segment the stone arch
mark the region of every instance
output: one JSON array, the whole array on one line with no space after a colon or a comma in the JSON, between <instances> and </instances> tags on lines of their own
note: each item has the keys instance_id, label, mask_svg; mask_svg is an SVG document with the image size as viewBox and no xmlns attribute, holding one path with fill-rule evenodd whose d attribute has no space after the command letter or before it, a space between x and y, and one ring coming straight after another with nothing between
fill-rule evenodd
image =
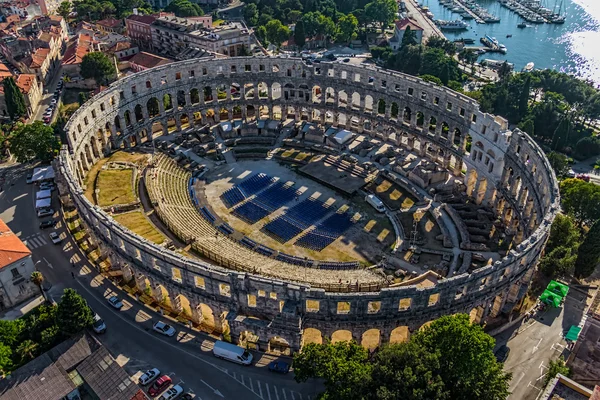
<instances>
[{"instance_id":1,"label":"stone arch","mask_svg":"<svg viewBox=\"0 0 600 400\"><path fill-rule=\"evenodd\" d=\"M129 110L127 110L124 112L124 116L125 126L128 127L132 125L132 123L131 114Z\"/></svg>"},{"instance_id":2,"label":"stone arch","mask_svg":"<svg viewBox=\"0 0 600 400\"><path fill-rule=\"evenodd\" d=\"M291 348L289 342L285 339L278 336L274 336L269 339L267 346L267 352L273 354L291 356Z\"/></svg>"},{"instance_id":3,"label":"stone arch","mask_svg":"<svg viewBox=\"0 0 600 400\"><path fill-rule=\"evenodd\" d=\"M332 334L331 339L331 343L334 343L344 341L352 341L353 337L352 336L352 332L348 330L337 330Z\"/></svg>"},{"instance_id":4,"label":"stone arch","mask_svg":"<svg viewBox=\"0 0 600 400\"><path fill-rule=\"evenodd\" d=\"M256 119L256 110L254 106L252 105L247 105L246 108L246 118L248 121L252 121Z\"/></svg>"},{"instance_id":5,"label":"stone arch","mask_svg":"<svg viewBox=\"0 0 600 400\"><path fill-rule=\"evenodd\" d=\"M117 135L121 135L122 133L122 129L120 120L119 116L115 116L114 121L115 130Z\"/></svg>"},{"instance_id":6,"label":"stone arch","mask_svg":"<svg viewBox=\"0 0 600 400\"><path fill-rule=\"evenodd\" d=\"M471 150L472 139L471 135L467 134L464 139L463 148L466 154L470 154Z\"/></svg>"},{"instance_id":7,"label":"stone arch","mask_svg":"<svg viewBox=\"0 0 600 400\"><path fill-rule=\"evenodd\" d=\"M177 104L178 110L179 110L183 109L186 105L186 95L184 91L183 90L179 90L178 92L177 90Z\"/></svg>"},{"instance_id":8,"label":"stone arch","mask_svg":"<svg viewBox=\"0 0 600 400\"><path fill-rule=\"evenodd\" d=\"M435 133L435 132L437 125L437 119L433 116L431 116L428 125L428 131L431 133Z\"/></svg>"},{"instance_id":9,"label":"stone arch","mask_svg":"<svg viewBox=\"0 0 600 400\"><path fill-rule=\"evenodd\" d=\"M446 139L448 139L450 129L448 124L444 121L441 124L441 136Z\"/></svg>"},{"instance_id":10,"label":"stone arch","mask_svg":"<svg viewBox=\"0 0 600 400\"><path fill-rule=\"evenodd\" d=\"M235 82L231 83L229 89L231 98L236 100L241 98L241 86L237 83L233 83Z\"/></svg>"},{"instance_id":11,"label":"stone arch","mask_svg":"<svg viewBox=\"0 0 600 400\"><path fill-rule=\"evenodd\" d=\"M303 345L309 344L310 343L321 344L323 343L323 339L321 331L315 328L314 328L308 327L310 328L305 328L302 335Z\"/></svg>"},{"instance_id":12,"label":"stone arch","mask_svg":"<svg viewBox=\"0 0 600 400\"><path fill-rule=\"evenodd\" d=\"M290 83L286 83L283 88L283 92L284 100L288 100L295 97L295 86Z\"/></svg>"},{"instance_id":13,"label":"stone arch","mask_svg":"<svg viewBox=\"0 0 600 400\"><path fill-rule=\"evenodd\" d=\"M325 103L328 104L335 104L335 91L333 88L329 87L327 87L325 91Z\"/></svg>"},{"instance_id":14,"label":"stone arch","mask_svg":"<svg viewBox=\"0 0 600 400\"><path fill-rule=\"evenodd\" d=\"M213 101L213 98L212 89L210 86L206 86L203 88L203 92L204 102L209 102Z\"/></svg>"},{"instance_id":15,"label":"stone arch","mask_svg":"<svg viewBox=\"0 0 600 400\"><path fill-rule=\"evenodd\" d=\"M166 93L163 97L163 101L164 109L165 111L169 111L173 110L173 105L172 98L170 94Z\"/></svg>"},{"instance_id":16,"label":"stone arch","mask_svg":"<svg viewBox=\"0 0 600 400\"><path fill-rule=\"evenodd\" d=\"M225 121L230 119L229 112L227 108L223 107L221 107L219 111L219 118L221 121Z\"/></svg>"},{"instance_id":17,"label":"stone arch","mask_svg":"<svg viewBox=\"0 0 600 400\"><path fill-rule=\"evenodd\" d=\"M460 146L462 138L462 134L460 130L457 128L455 128L454 131L453 147L456 148L457 148Z\"/></svg>"},{"instance_id":18,"label":"stone arch","mask_svg":"<svg viewBox=\"0 0 600 400\"><path fill-rule=\"evenodd\" d=\"M266 82L261 82L257 85L258 89L258 98L264 100L269 99L268 86Z\"/></svg>"},{"instance_id":19,"label":"stone arch","mask_svg":"<svg viewBox=\"0 0 600 400\"><path fill-rule=\"evenodd\" d=\"M199 91L197 88L193 88L190 92L190 101L192 105L195 105L200 103L200 96Z\"/></svg>"},{"instance_id":20,"label":"stone arch","mask_svg":"<svg viewBox=\"0 0 600 400\"><path fill-rule=\"evenodd\" d=\"M100 142L102 147L104 148L106 145L106 138L104 132L102 128L100 128L97 130L96 137L99 142Z\"/></svg>"},{"instance_id":21,"label":"stone arch","mask_svg":"<svg viewBox=\"0 0 600 400\"><path fill-rule=\"evenodd\" d=\"M151 97L147 102L146 107L149 115L151 119L152 118L158 116L160 113L160 109L158 99L154 97Z\"/></svg>"},{"instance_id":22,"label":"stone arch","mask_svg":"<svg viewBox=\"0 0 600 400\"><path fill-rule=\"evenodd\" d=\"M412 112L410 108L409 107L405 107L403 113L403 122L410 123L411 121L412 116Z\"/></svg>"},{"instance_id":23,"label":"stone arch","mask_svg":"<svg viewBox=\"0 0 600 400\"><path fill-rule=\"evenodd\" d=\"M408 341L410 337L410 332L407 326L399 326L392 330L390 334L390 343L400 343Z\"/></svg>"},{"instance_id":24,"label":"stone arch","mask_svg":"<svg viewBox=\"0 0 600 400\"><path fill-rule=\"evenodd\" d=\"M425 116L424 115L421 111L418 111L416 117L416 124L417 128L421 128L422 129L424 125Z\"/></svg>"},{"instance_id":25,"label":"stone arch","mask_svg":"<svg viewBox=\"0 0 600 400\"><path fill-rule=\"evenodd\" d=\"M467 195L469 196L473 196L473 192L478 178L478 174L476 170L477 169L471 168L468 172L466 177Z\"/></svg>"},{"instance_id":26,"label":"stone arch","mask_svg":"<svg viewBox=\"0 0 600 400\"><path fill-rule=\"evenodd\" d=\"M172 132L176 130L177 128L177 123L174 117L172 116L167 119L167 128L168 132Z\"/></svg>"},{"instance_id":27,"label":"stone arch","mask_svg":"<svg viewBox=\"0 0 600 400\"><path fill-rule=\"evenodd\" d=\"M185 316L188 320L193 318L193 314L191 304L189 300L183 293L179 293L174 299L176 304L174 306L175 310L181 315Z\"/></svg>"},{"instance_id":28,"label":"stone arch","mask_svg":"<svg viewBox=\"0 0 600 400\"><path fill-rule=\"evenodd\" d=\"M368 113L372 113L373 111L373 97L370 95L366 95L364 99L364 111Z\"/></svg>"},{"instance_id":29,"label":"stone arch","mask_svg":"<svg viewBox=\"0 0 600 400\"><path fill-rule=\"evenodd\" d=\"M222 101L227 99L227 90L228 90L227 86L223 83L219 84L218 84L216 88L217 94L217 101Z\"/></svg>"},{"instance_id":30,"label":"stone arch","mask_svg":"<svg viewBox=\"0 0 600 400\"><path fill-rule=\"evenodd\" d=\"M399 107L397 103L396 102L392 102L391 105L390 114L393 119L397 120L399 115Z\"/></svg>"},{"instance_id":31,"label":"stone arch","mask_svg":"<svg viewBox=\"0 0 600 400\"><path fill-rule=\"evenodd\" d=\"M203 123L202 114L200 111L196 111L193 113L194 119L194 124L195 126L200 125Z\"/></svg>"},{"instance_id":32,"label":"stone arch","mask_svg":"<svg viewBox=\"0 0 600 400\"><path fill-rule=\"evenodd\" d=\"M280 83L276 82L271 85L271 99L274 100L280 99L282 95L282 88Z\"/></svg>"},{"instance_id":33,"label":"stone arch","mask_svg":"<svg viewBox=\"0 0 600 400\"><path fill-rule=\"evenodd\" d=\"M342 90L338 92L338 107L347 107L348 103L348 97L347 93L343 90Z\"/></svg>"},{"instance_id":34,"label":"stone arch","mask_svg":"<svg viewBox=\"0 0 600 400\"><path fill-rule=\"evenodd\" d=\"M164 131L163 123L160 121L154 121L151 128L152 132L152 137L155 138L159 136L163 135Z\"/></svg>"},{"instance_id":35,"label":"stone arch","mask_svg":"<svg viewBox=\"0 0 600 400\"><path fill-rule=\"evenodd\" d=\"M311 102L311 89L305 84L300 84L298 88L298 96L302 99L307 102Z\"/></svg>"},{"instance_id":36,"label":"stone arch","mask_svg":"<svg viewBox=\"0 0 600 400\"><path fill-rule=\"evenodd\" d=\"M205 303L201 303L196 307L196 311L198 311L200 316L199 321L200 325L211 328L218 328L215 323L215 316L213 311L211 307Z\"/></svg>"},{"instance_id":37,"label":"stone arch","mask_svg":"<svg viewBox=\"0 0 600 400\"><path fill-rule=\"evenodd\" d=\"M381 99L379 99L377 106L377 114L380 115L385 115L386 109L386 105L387 107L385 100Z\"/></svg>"},{"instance_id":38,"label":"stone arch","mask_svg":"<svg viewBox=\"0 0 600 400\"><path fill-rule=\"evenodd\" d=\"M260 339L259 335L258 335L250 331L247 330L240 332L239 336L238 341L239 346L247 349L260 350L259 343Z\"/></svg>"},{"instance_id":39,"label":"stone arch","mask_svg":"<svg viewBox=\"0 0 600 400\"><path fill-rule=\"evenodd\" d=\"M269 118L269 107L265 105L260 105L258 111L258 118Z\"/></svg>"},{"instance_id":40,"label":"stone arch","mask_svg":"<svg viewBox=\"0 0 600 400\"><path fill-rule=\"evenodd\" d=\"M351 99L352 103L351 105L352 109L360 109L361 105L361 98L360 93L356 92L354 92L352 93L352 97Z\"/></svg>"},{"instance_id":41,"label":"stone arch","mask_svg":"<svg viewBox=\"0 0 600 400\"><path fill-rule=\"evenodd\" d=\"M142 108L140 104L137 104L134 109L135 118L136 122L140 122L144 120L143 112Z\"/></svg>"},{"instance_id":42,"label":"stone arch","mask_svg":"<svg viewBox=\"0 0 600 400\"><path fill-rule=\"evenodd\" d=\"M242 106L241 106L238 104L237 104L233 106L232 111L232 119L241 119L242 117Z\"/></svg>"},{"instance_id":43,"label":"stone arch","mask_svg":"<svg viewBox=\"0 0 600 400\"><path fill-rule=\"evenodd\" d=\"M323 95L321 87L317 85L314 85L311 90L311 102L319 104L323 101L322 100Z\"/></svg>"},{"instance_id":44,"label":"stone arch","mask_svg":"<svg viewBox=\"0 0 600 400\"><path fill-rule=\"evenodd\" d=\"M148 139L147 129L144 128L139 131L139 135L141 140L141 143L145 143Z\"/></svg>"},{"instance_id":45,"label":"stone arch","mask_svg":"<svg viewBox=\"0 0 600 400\"><path fill-rule=\"evenodd\" d=\"M361 345L367 349L372 350L380 346L381 337L380 330L375 328L373 328L366 331L362 334L361 341Z\"/></svg>"},{"instance_id":46,"label":"stone arch","mask_svg":"<svg viewBox=\"0 0 600 400\"><path fill-rule=\"evenodd\" d=\"M283 118L283 116L282 107L278 105L274 105L272 110L273 114L273 119L278 120L282 120Z\"/></svg>"}]
</instances>

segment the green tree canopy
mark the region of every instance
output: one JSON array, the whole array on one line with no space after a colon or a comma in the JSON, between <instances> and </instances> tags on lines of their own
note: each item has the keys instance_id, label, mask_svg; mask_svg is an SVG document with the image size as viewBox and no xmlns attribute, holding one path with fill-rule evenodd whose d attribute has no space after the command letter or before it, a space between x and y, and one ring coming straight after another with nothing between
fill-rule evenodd
<instances>
[{"instance_id":1,"label":"green tree canopy","mask_svg":"<svg viewBox=\"0 0 600 400\"><path fill-rule=\"evenodd\" d=\"M388 25L392 23L396 15L398 6L395 0L375 0L365 5L365 13L368 20L379 24L380 29L384 30Z\"/></svg>"},{"instance_id":2,"label":"green tree canopy","mask_svg":"<svg viewBox=\"0 0 600 400\"><path fill-rule=\"evenodd\" d=\"M105 54L100 52L91 52L84 56L81 63L81 76L84 78L93 78L97 84L107 84L110 79L114 78L116 74L116 70L114 62Z\"/></svg>"},{"instance_id":3,"label":"green tree canopy","mask_svg":"<svg viewBox=\"0 0 600 400\"><path fill-rule=\"evenodd\" d=\"M350 41L355 39L357 35L356 32L358 25L358 21L356 17L352 14L348 14L341 17L338 21L337 26L336 41L342 43L349 43Z\"/></svg>"},{"instance_id":4,"label":"green tree canopy","mask_svg":"<svg viewBox=\"0 0 600 400\"><path fill-rule=\"evenodd\" d=\"M18 86L12 76L11 76L4 79L2 83L7 110L9 115L12 120L15 120L25 115L27 111L26 103L23 94Z\"/></svg>"},{"instance_id":5,"label":"green tree canopy","mask_svg":"<svg viewBox=\"0 0 600 400\"><path fill-rule=\"evenodd\" d=\"M1 342L0 343L0 375L5 375L10 371L13 364L12 361L13 353L11 347Z\"/></svg>"},{"instance_id":6,"label":"green tree canopy","mask_svg":"<svg viewBox=\"0 0 600 400\"><path fill-rule=\"evenodd\" d=\"M403 33L401 42L400 47L403 48L410 45L417 45L418 43L417 44L416 32L411 29L410 25L407 25L405 29L404 33Z\"/></svg>"},{"instance_id":7,"label":"green tree canopy","mask_svg":"<svg viewBox=\"0 0 600 400\"><path fill-rule=\"evenodd\" d=\"M45 125L40 121L36 121L31 124L24 124L18 123L11 132L8 138L10 151L16 157L19 162L25 162L38 159L44 162L50 162L60 147L60 143L54 134L53 128Z\"/></svg>"},{"instance_id":8,"label":"green tree canopy","mask_svg":"<svg viewBox=\"0 0 600 400\"><path fill-rule=\"evenodd\" d=\"M554 151L547 154L548 161L554 170L557 177L565 177L569 170L569 165L567 156L563 154Z\"/></svg>"},{"instance_id":9,"label":"green tree canopy","mask_svg":"<svg viewBox=\"0 0 600 400\"><path fill-rule=\"evenodd\" d=\"M258 23L259 14L257 5L253 3L249 3L251 4L246 4L243 11L243 15L245 20L249 25L254 26Z\"/></svg>"},{"instance_id":10,"label":"green tree canopy","mask_svg":"<svg viewBox=\"0 0 600 400\"><path fill-rule=\"evenodd\" d=\"M550 360L547 373L545 377L544 383L545 387L556 375L560 373L564 376L568 377L571 375L571 371L566 365L564 358L561 355L558 359L554 360Z\"/></svg>"},{"instance_id":11,"label":"green tree canopy","mask_svg":"<svg viewBox=\"0 0 600 400\"><path fill-rule=\"evenodd\" d=\"M335 344L310 344L294 357L295 378L299 383L311 378L323 379L326 390L319 398L326 399L388 400L405 399L411 400L448 399L473 399L504 400L508 394L508 386L511 376L502 371L502 365L496 361L493 353L494 339L485 333L480 326L471 324L467 314L441 317L428 327L412 336L408 342L383 346L372 358L368 358L368 352L355 343L339 342Z\"/></svg>"},{"instance_id":12,"label":"green tree canopy","mask_svg":"<svg viewBox=\"0 0 600 400\"><path fill-rule=\"evenodd\" d=\"M302 20L301 20L296 23L294 31L294 40L296 45L301 49L305 46L306 36L304 28L304 24Z\"/></svg>"},{"instance_id":13,"label":"green tree canopy","mask_svg":"<svg viewBox=\"0 0 600 400\"><path fill-rule=\"evenodd\" d=\"M58 305L56 317L60 331L66 336L71 336L90 326L93 322L93 315L84 298L73 289L67 288L64 292Z\"/></svg>"},{"instance_id":14,"label":"green tree canopy","mask_svg":"<svg viewBox=\"0 0 600 400\"><path fill-rule=\"evenodd\" d=\"M585 278L591 275L600 261L600 220L597 220L592 226L588 232L583 242L579 247L576 261L574 266L575 270L574 272L576 276Z\"/></svg>"},{"instance_id":15,"label":"green tree canopy","mask_svg":"<svg viewBox=\"0 0 600 400\"><path fill-rule=\"evenodd\" d=\"M268 22L265 27L266 31L266 36L269 42L273 43L278 47L286 40L290 37L290 31L288 27L282 24L280 20L274 19Z\"/></svg>"},{"instance_id":16,"label":"green tree canopy","mask_svg":"<svg viewBox=\"0 0 600 400\"><path fill-rule=\"evenodd\" d=\"M448 55L453 56L456 52L456 47L454 43L442 37L435 36L431 36L427 41L426 46L432 48L437 48L441 49ZM468 51L470 50L465 50L465 55Z\"/></svg>"},{"instance_id":17,"label":"green tree canopy","mask_svg":"<svg viewBox=\"0 0 600 400\"><path fill-rule=\"evenodd\" d=\"M574 217L581 228L584 225L590 225L600 218L600 186L578 179L565 179L560 184L560 190L563 210Z\"/></svg>"},{"instance_id":18,"label":"green tree canopy","mask_svg":"<svg viewBox=\"0 0 600 400\"><path fill-rule=\"evenodd\" d=\"M190 2L189 0L173 0L164 10L168 12L173 12L176 16L181 17L193 17L205 15L202 9L198 4Z\"/></svg>"},{"instance_id":19,"label":"green tree canopy","mask_svg":"<svg viewBox=\"0 0 600 400\"><path fill-rule=\"evenodd\" d=\"M66 21L68 17L72 10L72 5L70 1L62 1L56 11L58 15L62 16L65 20Z\"/></svg>"}]
</instances>

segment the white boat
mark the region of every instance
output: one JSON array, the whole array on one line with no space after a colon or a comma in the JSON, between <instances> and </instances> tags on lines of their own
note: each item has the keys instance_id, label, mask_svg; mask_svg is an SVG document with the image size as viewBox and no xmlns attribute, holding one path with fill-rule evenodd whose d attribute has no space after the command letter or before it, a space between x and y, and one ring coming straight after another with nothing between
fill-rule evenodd
<instances>
[{"instance_id":1,"label":"white boat","mask_svg":"<svg viewBox=\"0 0 600 400\"><path fill-rule=\"evenodd\" d=\"M533 71L534 67L535 64L533 62L529 62L523 69L522 71L525 72L529 72Z\"/></svg>"},{"instance_id":2,"label":"white boat","mask_svg":"<svg viewBox=\"0 0 600 400\"><path fill-rule=\"evenodd\" d=\"M446 30L462 30L466 29L470 26L469 25L463 21L457 20L452 21L436 20L438 21L434 21L437 26L441 28L439 29Z\"/></svg>"},{"instance_id":3,"label":"white boat","mask_svg":"<svg viewBox=\"0 0 600 400\"><path fill-rule=\"evenodd\" d=\"M508 53L507 52L507 49L505 45L501 44L499 44L498 47L499 51L504 54Z\"/></svg>"}]
</instances>

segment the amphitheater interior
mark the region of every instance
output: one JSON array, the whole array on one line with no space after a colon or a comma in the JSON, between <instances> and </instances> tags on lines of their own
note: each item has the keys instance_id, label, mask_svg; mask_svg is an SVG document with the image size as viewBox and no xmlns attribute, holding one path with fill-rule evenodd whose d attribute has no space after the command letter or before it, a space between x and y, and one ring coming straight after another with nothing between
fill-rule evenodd
<instances>
[{"instance_id":1,"label":"amphitheater interior","mask_svg":"<svg viewBox=\"0 0 600 400\"><path fill-rule=\"evenodd\" d=\"M348 65L342 63L307 64L296 58L241 57L182 61L124 77L80 107L66 125L68 140L59 157L59 188L63 202L75 208L113 273L120 273L130 289L144 295L156 304L167 304L172 315L229 340L261 350L289 353L299 350L304 343L354 339L371 349L382 343L405 341L416 330L445 314L468 313L473 321L482 324L521 305L558 209L558 183L543 152L526 133L509 129L506 119L481 112L474 99L411 76L369 66ZM133 187L132 196L120 196L116 189L100 189L96 185L119 174L102 172L97 178L90 176L107 168L134 168L126 176ZM123 154L136 156L133 166L113 161ZM98 201L99 195L114 190L114 205ZM371 206L379 199L385 207L384 213Z\"/></svg>"}]
</instances>

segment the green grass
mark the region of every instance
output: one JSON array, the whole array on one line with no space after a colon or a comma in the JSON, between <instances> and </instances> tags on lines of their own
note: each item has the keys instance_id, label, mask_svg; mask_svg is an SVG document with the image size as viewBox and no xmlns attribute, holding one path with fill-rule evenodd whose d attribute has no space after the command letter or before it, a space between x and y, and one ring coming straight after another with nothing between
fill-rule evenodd
<instances>
[{"instance_id":1,"label":"green grass","mask_svg":"<svg viewBox=\"0 0 600 400\"><path fill-rule=\"evenodd\" d=\"M133 174L133 169L127 169L125 170L103 170L98 173L96 184L96 189L99 189L98 198L98 205L102 207L120 204L128 204L134 202L136 199L132 184Z\"/></svg>"},{"instance_id":2,"label":"green grass","mask_svg":"<svg viewBox=\"0 0 600 400\"><path fill-rule=\"evenodd\" d=\"M164 235L155 228L141 211L135 211L112 216L117 222L126 227L135 233L153 242L158 244L162 243L165 239Z\"/></svg>"}]
</instances>

